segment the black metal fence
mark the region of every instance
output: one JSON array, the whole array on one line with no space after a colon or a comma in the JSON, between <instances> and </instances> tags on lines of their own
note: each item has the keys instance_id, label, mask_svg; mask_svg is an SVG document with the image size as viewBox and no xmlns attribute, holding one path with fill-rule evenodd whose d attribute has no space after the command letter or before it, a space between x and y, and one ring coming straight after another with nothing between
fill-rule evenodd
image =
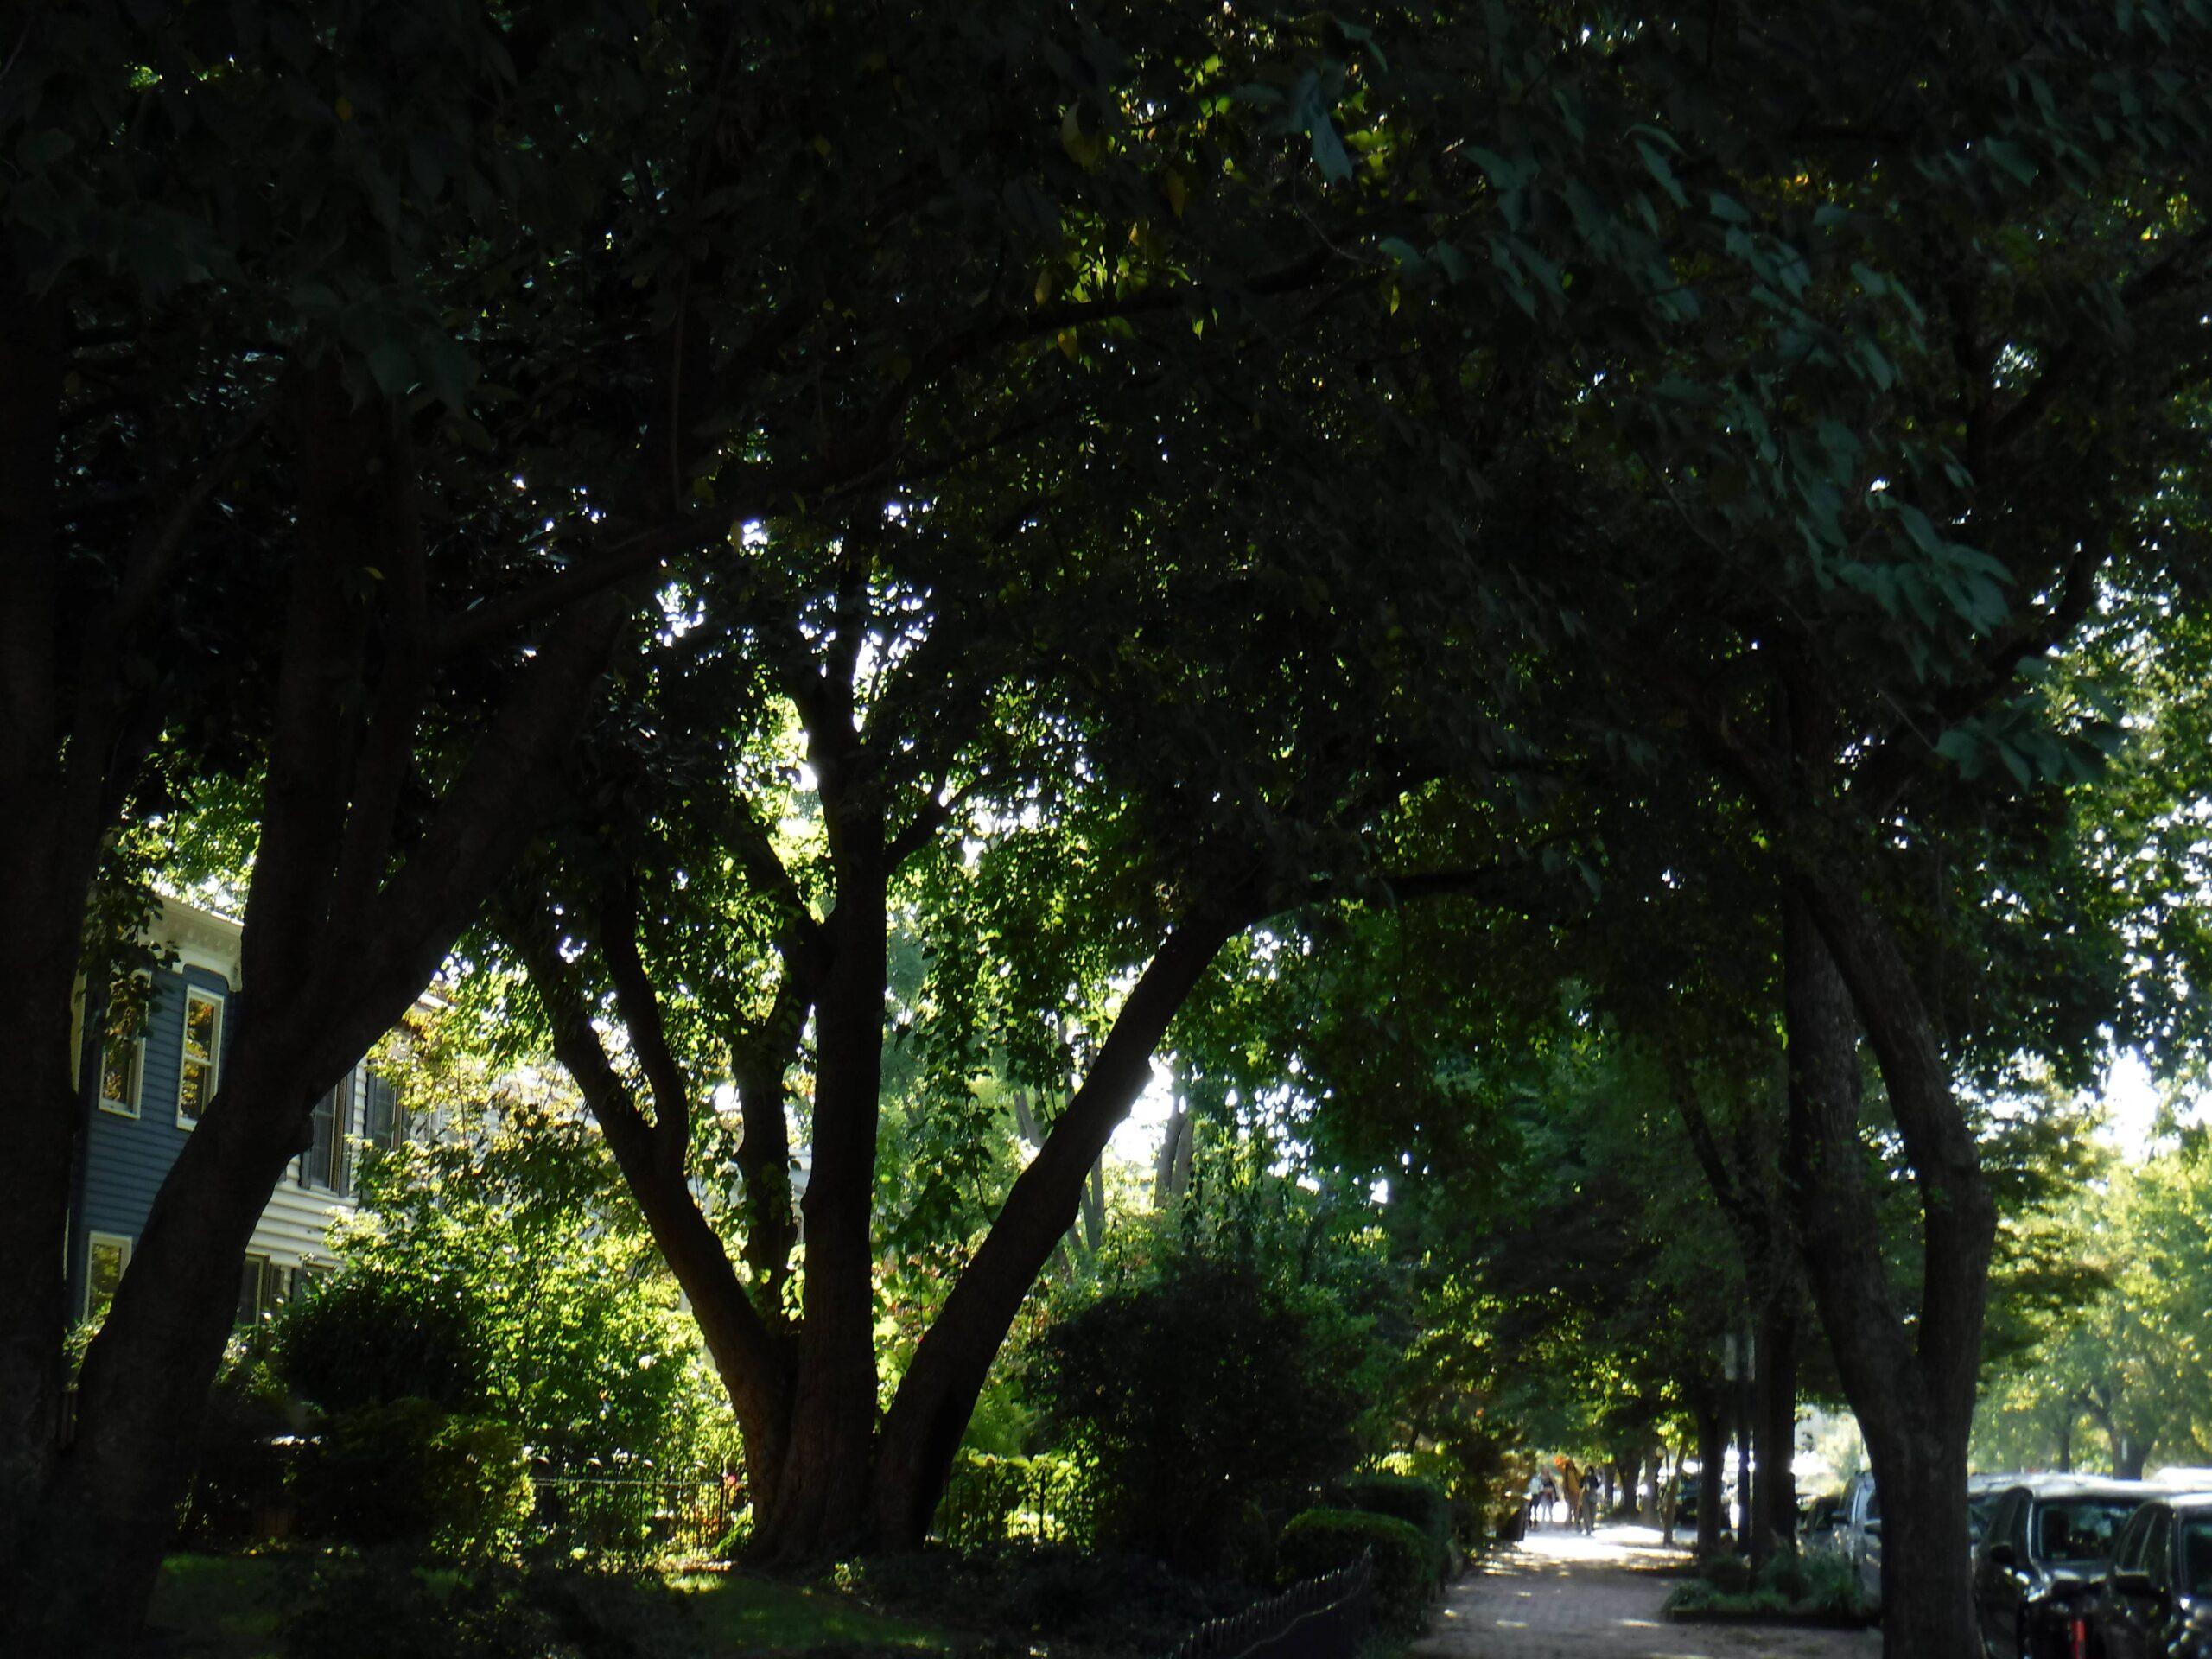
<instances>
[{"instance_id":1,"label":"black metal fence","mask_svg":"<svg viewBox=\"0 0 2212 1659\"><path fill-rule=\"evenodd\" d=\"M556 1548L626 1554L655 1554L669 1551L708 1552L724 1545L746 1501L741 1480L732 1473L612 1473L595 1469L582 1472L541 1466L531 1473L535 1497L531 1523L545 1542Z\"/></svg>"},{"instance_id":2,"label":"black metal fence","mask_svg":"<svg viewBox=\"0 0 2212 1659\"><path fill-rule=\"evenodd\" d=\"M1090 1469L1065 1459L1044 1457L1032 1459L970 1457L955 1465L930 1534L935 1541L959 1548L978 1548L1009 1541L1090 1546L1096 1542L1096 1487Z\"/></svg>"},{"instance_id":3,"label":"black metal fence","mask_svg":"<svg viewBox=\"0 0 2212 1659\"><path fill-rule=\"evenodd\" d=\"M674 1552L704 1554L724 1545L747 1499L736 1474L710 1470L680 1473L658 1469L641 1459L568 1469L541 1461L531 1470L533 1498L527 1541L560 1549L643 1556ZM199 1548L229 1548L314 1532L314 1521L296 1509L297 1466L309 1442L289 1437L256 1441L218 1443L203 1449L187 1500L178 1513L175 1542Z\"/></svg>"},{"instance_id":4,"label":"black metal fence","mask_svg":"<svg viewBox=\"0 0 2212 1659\"><path fill-rule=\"evenodd\" d=\"M1366 1636L1372 1619L1372 1555L1364 1552L1358 1561L1335 1573L1306 1581L1241 1613L1201 1625L1174 1649L1169 1659L1352 1659Z\"/></svg>"}]
</instances>

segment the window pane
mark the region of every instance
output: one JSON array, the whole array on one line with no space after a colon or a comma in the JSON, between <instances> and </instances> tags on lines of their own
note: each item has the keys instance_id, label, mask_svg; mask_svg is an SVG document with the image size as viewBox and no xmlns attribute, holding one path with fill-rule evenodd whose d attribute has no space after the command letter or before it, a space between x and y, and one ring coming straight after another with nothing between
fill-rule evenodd
<instances>
[{"instance_id":1,"label":"window pane","mask_svg":"<svg viewBox=\"0 0 2212 1659\"><path fill-rule=\"evenodd\" d=\"M114 1104L136 1109L138 1103L137 1046L134 1039L111 1039L103 1046L102 1099Z\"/></svg>"},{"instance_id":2,"label":"window pane","mask_svg":"<svg viewBox=\"0 0 2212 1659\"><path fill-rule=\"evenodd\" d=\"M310 1144L306 1160L308 1185L328 1187L332 1185L333 1164L334 1091L319 1097L311 1109L310 1126Z\"/></svg>"},{"instance_id":3,"label":"window pane","mask_svg":"<svg viewBox=\"0 0 2212 1659\"><path fill-rule=\"evenodd\" d=\"M376 1147L387 1152L394 1149L399 1138L399 1117L396 1087L390 1080L372 1072L366 1077L366 1138Z\"/></svg>"},{"instance_id":4,"label":"window pane","mask_svg":"<svg viewBox=\"0 0 2212 1659\"><path fill-rule=\"evenodd\" d=\"M2186 1592L2195 1597L2212 1595L2212 1516L2191 1514L2182 1520L2184 1574Z\"/></svg>"},{"instance_id":5,"label":"window pane","mask_svg":"<svg viewBox=\"0 0 2212 1659\"><path fill-rule=\"evenodd\" d=\"M2101 1560L2108 1559L2116 1535L2139 1503L2132 1500L2076 1500L2044 1506L2041 1521L2042 1557L2048 1560Z\"/></svg>"},{"instance_id":6,"label":"window pane","mask_svg":"<svg viewBox=\"0 0 2212 1659\"><path fill-rule=\"evenodd\" d=\"M181 1082L179 1109L181 1116L188 1121L196 1121L204 1110L210 1090L209 1082L212 1068L203 1062L188 1060L183 1066Z\"/></svg>"},{"instance_id":7,"label":"window pane","mask_svg":"<svg viewBox=\"0 0 2212 1659\"><path fill-rule=\"evenodd\" d=\"M217 1036L218 1007L212 999L195 994L188 997L185 1037L186 1053L189 1058L207 1062L213 1058Z\"/></svg>"},{"instance_id":8,"label":"window pane","mask_svg":"<svg viewBox=\"0 0 2212 1659\"><path fill-rule=\"evenodd\" d=\"M184 1040L179 1095L179 1116L184 1122L197 1122L217 1089L219 1061L221 1001L206 992L188 988L186 998Z\"/></svg>"},{"instance_id":9,"label":"window pane","mask_svg":"<svg viewBox=\"0 0 2212 1659\"><path fill-rule=\"evenodd\" d=\"M268 1265L265 1257L247 1256L242 1265L238 1301L237 1321L241 1326L257 1324L264 1306L264 1282Z\"/></svg>"},{"instance_id":10,"label":"window pane","mask_svg":"<svg viewBox=\"0 0 2212 1659\"><path fill-rule=\"evenodd\" d=\"M112 1300L128 1262L129 1246L125 1241L95 1237L90 1242L87 1283L86 1312L87 1321L97 1321L103 1318Z\"/></svg>"}]
</instances>

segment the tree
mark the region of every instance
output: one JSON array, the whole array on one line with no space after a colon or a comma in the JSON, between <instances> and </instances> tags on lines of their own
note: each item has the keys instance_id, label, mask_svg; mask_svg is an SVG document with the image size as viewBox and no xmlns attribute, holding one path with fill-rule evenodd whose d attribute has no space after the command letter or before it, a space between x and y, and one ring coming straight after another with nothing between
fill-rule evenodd
<instances>
[{"instance_id":1,"label":"tree","mask_svg":"<svg viewBox=\"0 0 2212 1659\"><path fill-rule=\"evenodd\" d=\"M22 572L1 601L7 796L30 804L0 831L20 942L3 982L29 1073L0 1130L10 1258L55 1260L74 1135L70 1007L99 849L117 828L159 810L148 756L161 744L258 800L245 957L257 998L237 1024L226 1084L175 1169L84 1372L73 1441L60 1438L63 1305L59 1281L20 1274L0 1300L0 1584L19 1646L118 1641L144 1604L205 1382L221 1350L237 1255L319 1092L404 1011L522 843L614 645L670 562L729 556L737 525L800 499L817 510L912 446L954 454L1050 416L1052 398L992 397L1007 363L1131 314L1201 309L1189 270L1122 256L1099 286L1063 229L1058 200L1088 202L1096 228L1145 219L1156 248L1240 196L1189 158L1100 136L1113 49L1050 9L1007 8L996 29L944 32L935 18L777 9L755 22L708 9L578 3L512 18L454 6L391 17L353 3L144 16L124 7L41 13L10 52L0 129L23 172L7 198L0 518ZM1259 268L1280 242L1239 224L1226 238L1243 257L1205 271ZM1045 253L1083 278L1040 285ZM1297 119L1327 128L1308 82ZM855 73L887 95L849 98Z\"/></svg>"},{"instance_id":2,"label":"tree","mask_svg":"<svg viewBox=\"0 0 2212 1659\"><path fill-rule=\"evenodd\" d=\"M1700 257L1678 261L1677 349L1592 353L1555 393L1558 468L1531 512L1552 529L1559 639L1589 638L1588 662L1619 688L1613 723L1671 754L1670 731L1695 745L1696 767L1754 813L1777 860L1787 1032L1794 1193L1815 1299L1885 1486L1918 1495L1888 1522L1885 1641L1893 1653L1961 1650L1971 1641L1962 1554L1965 1453L1997 1218L1936 992L1918 969L1911 881L1987 804L2087 772L2092 733L2043 700L2037 664L2075 638L2104 573L2189 558L2191 550L2142 528L2135 510L2192 448L2178 394L2202 383L2205 236L2193 208L2204 84L2171 77L2175 29L2194 42L2202 21L1955 10L1897 31L1872 14L1773 19L1738 13L1584 38L1651 109L1649 219L1690 219L1710 238ZM1923 1243L1915 1309L1885 1272L1861 1137L1863 1030L1918 1190ZM1570 308L1586 302L1579 261L1624 234L1580 177L1506 159L1494 181L1514 194Z\"/></svg>"}]
</instances>

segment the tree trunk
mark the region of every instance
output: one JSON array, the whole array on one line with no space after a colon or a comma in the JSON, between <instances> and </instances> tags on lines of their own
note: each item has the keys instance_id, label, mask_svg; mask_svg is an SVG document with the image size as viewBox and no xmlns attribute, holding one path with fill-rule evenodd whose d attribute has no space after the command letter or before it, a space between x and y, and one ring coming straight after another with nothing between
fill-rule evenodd
<instances>
[{"instance_id":1,"label":"tree trunk","mask_svg":"<svg viewBox=\"0 0 2212 1659\"><path fill-rule=\"evenodd\" d=\"M70 711L57 705L55 670L62 650L53 520L60 407L68 332L67 310L54 298L33 300L0 252L0 543L9 568L0 587L0 899L9 918L10 946L0 965L0 1006L9 1012L13 1075L0 1103L0 1171L6 1171L7 1200L0 1208L0 1608L30 1592L11 1573L58 1448L62 1408L61 1351L67 1323L62 1241L79 1120L72 1078L71 995L83 942L85 906L104 821L83 822L87 748L64 746Z\"/></svg>"},{"instance_id":2,"label":"tree trunk","mask_svg":"<svg viewBox=\"0 0 2212 1659\"><path fill-rule=\"evenodd\" d=\"M1794 879L1784 887L1784 949L1792 1184L1797 1197L1807 1268L1847 1396L1866 1437L1872 1469L1885 1502L1882 1572L1884 1650L1887 1659L1915 1659L1974 1652L1966 1503L1967 1457L1993 1212L1961 1122L1955 1136L1930 1118L1956 1108L1923 1020L1914 1033L1892 950L1832 899L1816 926L1811 896ZM1916 1319L1905 1319L1884 1264L1859 1127L1860 1077L1854 1006L1888 1023L1878 1054L1922 1185L1926 1238L1924 1302ZM1849 989L1830 944L1840 937L1853 957L1859 984Z\"/></svg>"},{"instance_id":3,"label":"tree trunk","mask_svg":"<svg viewBox=\"0 0 2212 1659\"><path fill-rule=\"evenodd\" d=\"M911 1549L921 1545L988 1370L1046 1259L1077 1211L1087 1176L1151 1077L1151 1058L1173 1016L1242 919L1219 912L1192 916L1167 938L1133 989L1088 1075L1037 1155L1016 1181L982 1245L918 1346L885 1420L871 1508L870 1535L879 1548Z\"/></svg>"},{"instance_id":4,"label":"tree trunk","mask_svg":"<svg viewBox=\"0 0 2212 1659\"><path fill-rule=\"evenodd\" d=\"M829 960L816 1013L818 1060L813 1115L812 1160L802 1205L805 1255L798 1363L785 1454L772 1488L755 1492L755 1545L768 1559L791 1565L822 1559L859 1541L865 1525L877 1413L873 1224L887 958L887 890L881 812L868 798L838 800L833 788L825 791L825 810L841 816L836 905L826 925Z\"/></svg>"},{"instance_id":5,"label":"tree trunk","mask_svg":"<svg viewBox=\"0 0 2212 1659\"><path fill-rule=\"evenodd\" d=\"M76 1440L58 1457L8 1570L7 1651L96 1653L133 1642L194 1456L195 1427L235 1315L238 1265L256 1221L289 1162L305 1143L311 1102L404 1014L517 849L528 819L518 810L577 727L630 603L612 592L579 607L551 632L448 791L423 839L386 881L392 824L375 813L388 779L360 773L335 779L360 809L333 814L312 790L288 790L281 759L272 754L262 844L244 944L247 982L236 995L226 1080L163 1182L103 1330L88 1351L81 1376ZM289 709L276 721L302 747L334 741ZM409 747L369 749L405 769L416 710L402 709ZM287 650L313 650L313 632L288 638ZM348 885L364 869L377 879L363 889Z\"/></svg>"},{"instance_id":6,"label":"tree trunk","mask_svg":"<svg viewBox=\"0 0 2212 1659\"><path fill-rule=\"evenodd\" d=\"M1762 1313L1758 1330L1753 1433L1756 1462L1751 1525L1751 1553L1761 1562L1777 1552L1795 1553L1798 1502L1794 1475L1799 1320L1793 1285L1770 1294Z\"/></svg>"},{"instance_id":7,"label":"tree trunk","mask_svg":"<svg viewBox=\"0 0 2212 1659\"><path fill-rule=\"evenodd\" d=\"M1735 1490L1737 1497L1732 1518L1738 1548L1742 1553L1756 1556L1756 1534L1753 1528L1753 1485L1752 1446L1754 1414L1751 1408L1752 1389L1749 1380L1739 1381L1732 1393L1737 1465Z\"/></svg>"},{"instance_id":8,"label":"tree trunk","mask_svg":"<svg viewBox=\"0 0 2212 1659\"><path fill-rule=\"evenodd\" d=\"M1717 1402L1698 1406L1695 1410L1700 1462L1699 1507L1695 1549L1700 1559L1708 1559L1720 1553L1724 1516L1725 1470L1727 1447L1726 1417Z\"/></svg>"},{"instance_id":9,"label":"tree trunk","mask_svg":"<svg viewBox=\"0 0 2212 1659\"><path fill-rule=\"evenodd\" d=\"M2125 1432L2116 1432L2112 1438L2113 1475L2115 1478L2124 1480L2140 1480L2152 1447L2151 1443Z\"/></svg>"}]
</instances>

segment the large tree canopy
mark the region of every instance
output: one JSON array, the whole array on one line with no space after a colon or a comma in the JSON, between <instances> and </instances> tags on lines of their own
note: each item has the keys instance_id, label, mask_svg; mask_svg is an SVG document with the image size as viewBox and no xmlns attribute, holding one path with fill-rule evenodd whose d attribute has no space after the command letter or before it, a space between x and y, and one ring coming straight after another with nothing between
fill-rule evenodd
<instances>
[{"instance_id":1,"label":"large tree canopy","mask_svg":"<svg viewBox=\"0 0 2212 1659\"><path fill-rule=\"evenodd\" d=\"M0 1292L0 1580L26 1642L121 1631L141 1606L245 1239L320 1091L395 1018L495 892L493 917L709 1335L786 1552L917 1537L993 1354L1180 1010L1231 1007L1215 968L1282 978L1281 939L1343 923L1334 906L1460 893L1503 1033L1529 1029L1531 982L1503 977L1556 942L1624 1027L1697 1039L1653 1052L1685 1115L1786 1040L1788 1181L1736 1192L1745 1249L1782 1207L1883 1480L1931 1495L1891 1535L1892 1652L1962 1645L1958 1499L1997 1212L1971 1094L2029 1051L2063 1075L2159 976L2111 948L2114 901L2060 799L2108 746L2087 677L2052 674L2097 609L2199 592L2194 493L2212 251L2196 197L2212 124L2212 26L2196 6L1681 10L1382 8L1351 20L1274 8L705 6L575 3L515 13L459 5L48 9L0 68L0 144L12 159L0 254L0 523L18 571L0 593L0 868L20 938L0 978L24 1072L0 1125L0 1237L11 1260L54 1260L78 1135L70 1014L105 845L212 780L257 824L245 908L246 998L225 1085L170 1177L62 1430L62 1289L27 1273ZM936 954L915 1015L956 1126L978 1071L1069 1096L877 1419L872 1234L893 916ZM1866 1173L1861 1034L1921 1210L1918 1271L1892 1275ZM1344 1133L1467 1154L1470 1094L1417 1075ZM1319 1065L1394 1052L1405 1027L1335 1007ZM699 1148L734 1167L742 1224L694 1201ZM810 1133L804 1261L794 1254L787 1108ZM728 1082L743 1133L727 1148L708 1103Z\"/></svg>"}]
</instances>

